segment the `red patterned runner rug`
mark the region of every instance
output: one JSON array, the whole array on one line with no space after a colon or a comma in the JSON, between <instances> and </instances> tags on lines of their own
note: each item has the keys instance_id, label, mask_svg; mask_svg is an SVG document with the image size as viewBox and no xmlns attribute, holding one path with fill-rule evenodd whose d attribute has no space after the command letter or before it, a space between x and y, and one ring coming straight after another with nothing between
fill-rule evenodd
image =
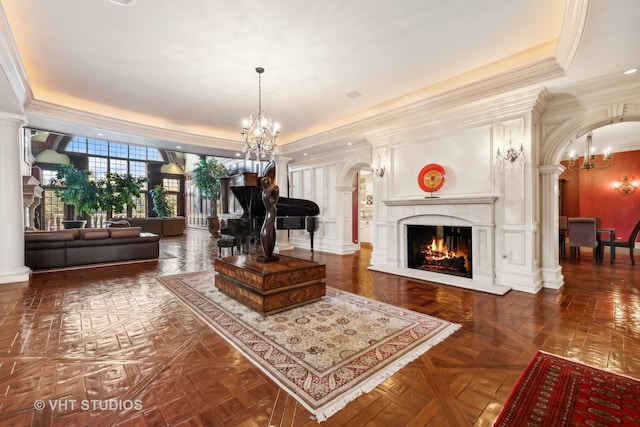
<instances>
[{"instance_id":1,"label":"red patterned runner rug","mask_svg":"<svg viewBox=\"0 0 640 427\"><path fill-rule=\"evenodd\" d=\"M494 425L502 427L525 426L640 426L640 380L612 373L544 352L538 352L519 380Z\"/></svg>"},{"instance_id":2,"label":"red patterned runner rug","mask_svg":"<svg viewBox=\"0 0 640 427\"><path fill-rule=\"evenodd\" d=\"M326 291L327 295L317 302L268 316L256 312L221 293L214 287L214 271L208 271L162 277L157 279L172 291L205 320L209 325L312 413L320 423L334 414L360 395L370 391L401 368L453 333L460 325L328 287Z\"/></svg>"}]
</instances>

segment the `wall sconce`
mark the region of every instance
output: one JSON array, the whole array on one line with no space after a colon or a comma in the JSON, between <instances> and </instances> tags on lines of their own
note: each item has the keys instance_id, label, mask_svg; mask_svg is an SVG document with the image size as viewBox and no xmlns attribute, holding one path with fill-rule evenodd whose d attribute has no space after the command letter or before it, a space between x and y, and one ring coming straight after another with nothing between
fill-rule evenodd
<instances>
[{"instance_id":1,"label":"wall sconce","mask_svg":"<svg viewBox=\"0 0 640 427\"><path fill-rule=\"evenodd\" d=\"M522 165L525 163L524 148L523 142L518 149L514 148L512 144L512 135L510 130L509 135L509 146L507 150L501 152L500 148L497 149L496 158L496 167L504 168L505 167L509 168L515 165Z\"/></svg>"},{"instance_id":2,"label":"wall sconce","mask_svg":"<svg viewBox=\"0 0 640 427\"><path fill-rule=\"evenodd\" d=\"M631 177L632 182L626 176L623 178L618 178L618 183L614 183L614 190L615 190L625 195L633 194L636 190L639 184L635 181L635 177Z\"/></svg>"},{"instance_id":3,"label":"wall sconce","mask_svg":"<svg viewBox=\"0 0 640 427\"><path fill-rule=\"evenodd\" d=\"M385 172L385 167L382 163L381 157L378 154L376 159L375 164L372 163L373 174L381 178L384 176Z\"/></svg>"}]
</instances>

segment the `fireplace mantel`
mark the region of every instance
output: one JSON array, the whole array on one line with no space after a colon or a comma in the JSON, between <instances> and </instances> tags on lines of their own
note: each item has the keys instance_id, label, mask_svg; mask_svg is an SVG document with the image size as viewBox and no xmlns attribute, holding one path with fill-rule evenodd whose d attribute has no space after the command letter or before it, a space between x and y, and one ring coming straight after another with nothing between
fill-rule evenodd
<instances>
[{"instance_id":1,"label":"fireplace mantel","mask_svg":"<svg viewBox=\"0 0 640 427\"><path fill-rule=\"evenodd\" d=\"M385 257L372 264L369 268L375 270L479 291L502 295L509 291L510 287L495 284L495 206L498 196L492 194L486 195L452 196L394 199L382 201L386 207L386 224L384 228L387 234L383 241L388 242ZM472 231L473 253L472 278L460 277L408 268L406 229L408 225L470 226Z\"/></svg>"},{"instance_id":2,"label":"fireplace mantel","mask_svg":"<svg viewBox=\"0 0 640 427\"><path fill-rule=\"evenodd\" d=\"M424 205L431 205L448 204L452 205L459 204L492 204L497 200L497 196L467 197L435 197L426 196L422 198L413 199L400 199L386 200L382 202L388 206L401 206Z\"/></svg>"}]
</instances>

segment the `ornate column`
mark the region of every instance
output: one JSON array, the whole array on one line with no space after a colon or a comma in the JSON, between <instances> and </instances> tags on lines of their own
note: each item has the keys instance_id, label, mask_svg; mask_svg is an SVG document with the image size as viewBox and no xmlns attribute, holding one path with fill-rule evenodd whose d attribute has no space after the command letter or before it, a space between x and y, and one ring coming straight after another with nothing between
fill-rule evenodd
<instances>
[{"instance_id":1,"label":"ornate column","mask_svg":"<svg viewBox=\"0 0 640 427\"><path fill-rule=\"evenodd\" d=\"M22 192L22 177L21 170L22 162L20 134L20 128L25 122L24 117L6 113L0 113L0 173L3 177L0 181L0 228L0 240L7 249L0 258L0 284L24 281L29 280L31 270L25 266L24 251L24 216Z\"/></svg>"},{"instance_id":2,"label":"ornate column","mask_svg":"<svg viewBox=\"0 0 640 427\"><path fill-rule=\"evenodd\" d=\"M275 184L279 186L281 196L287 197L289 196L288 177L288 164L291 162L292 158L281 156L276 156L276 177ZM274 250L277 254L281 251L294 249L294 245L289 240L289 230L276 230L276 246Z\"/></svg>"},{"instance_id":3,"label":"ornate column","mask_svg":"<svg viewBox=\"0 0 640 427\"><path fill-rule=\"evenodd\" d=\"M562 165L546 165L540 167L541 185L541 194L540 198L542 203L541 222L541 255L543 288L559 289L563 286L564 281L559 262L559 177L565 169Z\"/></svg>"}]
</instances>

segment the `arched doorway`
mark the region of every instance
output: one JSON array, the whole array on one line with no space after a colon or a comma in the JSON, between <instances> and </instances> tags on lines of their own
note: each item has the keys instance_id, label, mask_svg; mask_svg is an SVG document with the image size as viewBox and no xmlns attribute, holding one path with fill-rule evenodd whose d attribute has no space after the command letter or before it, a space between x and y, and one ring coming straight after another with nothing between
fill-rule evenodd
<instances>
[{"instance_id":1,"label":"arched doorway","mask_svg":"<svg viewBox=\"0 0 640 427\"><path fill-rule=\"evenodd\" d=\"M640 150L640 115L631 113L640 111L640 105L635 104L624 107L629 114L612 121L611 117L604 118L599 110L593 111L592 116L579 121L573 120L565 122L548 134L543 144L540 166L542 212L541 235L541 252L544 286L548 288L560 288L564 283L561 271L559 256L559 226L558 222L560 213L560 177L566 169L561 162L567 159L567 153L573 145L580 147L580 138L593 131L593 139L600 145L610 145L614 164L617 157L626 153ZM603 182L598 185L609 186L613 193L613 183ZM612 208L610 202L600 204ZM638 173L640 178L640 163ZM620 233L626 228L622 227ZM617 203L618 209L621 203Z\"/></svg>"}]
</instances>

